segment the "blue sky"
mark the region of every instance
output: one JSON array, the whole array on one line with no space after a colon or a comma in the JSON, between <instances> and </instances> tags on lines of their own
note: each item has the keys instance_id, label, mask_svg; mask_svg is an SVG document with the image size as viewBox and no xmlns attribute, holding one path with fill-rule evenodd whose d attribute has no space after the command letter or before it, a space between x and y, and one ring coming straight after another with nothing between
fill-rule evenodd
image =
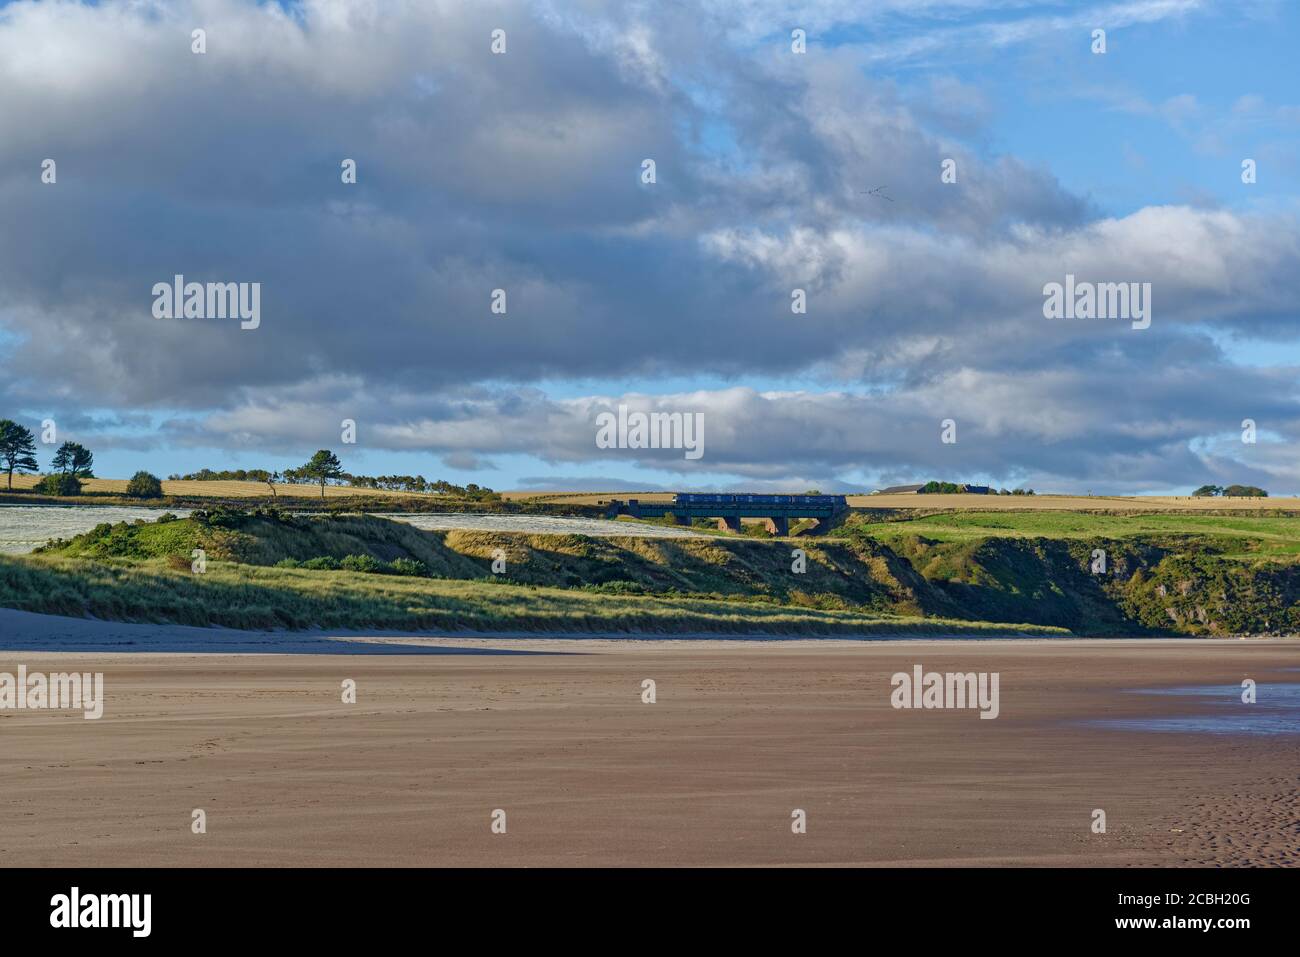
<instances>
[{"instance_id":1,"label":"blue sky","mask_svg":"<svg viewBox=\"0 0 1300 957\"><path fill-rule=\"evenodd\" d=\"M271 4L210 0L199 3L0 3L0 203L10 221L0 237L0 414L35 426L46 417L95 450L99 475L298 465L318 447L336 448L352 472L420 474L495 487L844 489L938 478L1067 491L1184 492L1208 481L1300 490L1297 293L1300 289L1300 91L1294 67L1300 4L1203 0L1031 3L1009 0L693 3L675 12L644 4L559 2ZM1141 332L1119 322L1051 324L1041 315L1042 287L1070 272L1090 281L1152 283L1153 324ZM149 289L178 272L194 280L260 282L264 317L255 332L216 319L155 320ZM619 407L703 416L706 454L695 462L672 450L598 449L595 416ZM358 444L339 445L341 419L358 421ZM510 295L506 317L486 308L494 288ZM358 160L358 183L340 183L341 158ZM1256 445L1239 441L1242 418L1260 422ZM940 183L942 159L956 158L958 183ZM792 289L807 291L807 315L790 313ZM45 157L58 160L57 184L39 181ZM790 50L791 29L807 30L807 54ZM1241 183L1242 159L1257 160L1258 182ZM1107 30L1105 55L1090 52L1092 29ZM644 157L656 159L657 182L638 180ZM503 56L487 49L495 28L509 36ZM957 422L958 442L940 442L940 421ZM191 30L206 29L207 53L191 52Z\"/></svg>"}]
</instances>

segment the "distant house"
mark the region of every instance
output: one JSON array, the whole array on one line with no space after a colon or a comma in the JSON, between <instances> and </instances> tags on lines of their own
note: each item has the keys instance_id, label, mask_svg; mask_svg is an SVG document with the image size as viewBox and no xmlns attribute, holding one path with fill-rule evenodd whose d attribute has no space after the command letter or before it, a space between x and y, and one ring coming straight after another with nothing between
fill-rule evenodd
<instances>
[{"instance_id":1,"label":"distant house","mask_svg":"<svg viewBox=\"0 0 1300 957\"><path fill-rule=\"evenodd\" d=\"M881 489L874 490L871 495L897 494L916 494L924 486L921 484L907 485L893 486Z\"/></svg>"},{"instance_id":2,"label":"distant house","mask_svg":"<svg viewBox=\"0 0 1300 957\"><path fill-rule=\"evenodd\" d=\"M960 488L960 492L967 494L979 494L986 495L992 493L992 489L987 486L982 486L963 484Z\"/></svg>"}]
</instances>

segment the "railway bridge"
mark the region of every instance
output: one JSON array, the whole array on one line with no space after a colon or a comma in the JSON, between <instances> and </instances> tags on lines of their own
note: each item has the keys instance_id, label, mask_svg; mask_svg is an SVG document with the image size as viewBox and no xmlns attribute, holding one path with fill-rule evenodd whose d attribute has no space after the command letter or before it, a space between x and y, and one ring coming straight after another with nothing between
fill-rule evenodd
<instances>
[{"instance_id":1,"label":"railway bridge","mask_svg":"<svg viewBox=\"0 0 1300 957\"><path fill-rule=\"evenodd\" d=\"M817 534L826 531L833 521L849 510L845 495L674 494L672 502L641 502L636 499L610 501L605 515L609 519L624 514L639 518L653 518L671 515L678 524L686 525L699 518L716 519L719 528L740 531L742 518L762 518L772 535L788 536L790 520L810 518L818 520L814 530Z\"/></svg>"}]
</instances>

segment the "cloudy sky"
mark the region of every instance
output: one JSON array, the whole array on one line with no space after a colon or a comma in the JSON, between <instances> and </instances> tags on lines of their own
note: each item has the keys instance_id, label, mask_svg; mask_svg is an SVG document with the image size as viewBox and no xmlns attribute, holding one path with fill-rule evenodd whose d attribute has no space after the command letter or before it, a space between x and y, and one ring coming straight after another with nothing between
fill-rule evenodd
<instances>
[{"instance_id":1,"label":"cloudy sky","mask_svg":"<svg viewBox=\"0 0 1300 957\"><path fill-rule=\"evenodd\" d=\"M1295 67L1300 5L1282 0L884 0L628 2L110 0L0 3L0 413L37 429L44 418L96 452L98 475L300 465L317 447L334 448L354 473L402 472L505 488L851 490L935 478L1094 493L1184 492L1205 482L1258 484L1276 493L1300 492L1300 81ZM231 319L155 319L153 285L179 274L188 281L261 283L261 326L244 331ZM596 447L596 416L618 408L703 414L704 454ZM1043 317L1045 283L1078 281L1151 283L1151 323ZM356 420L357 444L340 443L341 420ZM941 442L942 420L955 420L957 442ZM506 314L491 311L494 289L506 290ZM356 184L342 182L343 160L356 161ZM806 291L807 313L792 312L794 289ZM1241 441L1245 418L1256 421L1257 442ZM792 50L793 30L806 32L806 53ZM1243 183L1243 160L1254 160L1257 181Z\"/></svg>"}]
</instances>

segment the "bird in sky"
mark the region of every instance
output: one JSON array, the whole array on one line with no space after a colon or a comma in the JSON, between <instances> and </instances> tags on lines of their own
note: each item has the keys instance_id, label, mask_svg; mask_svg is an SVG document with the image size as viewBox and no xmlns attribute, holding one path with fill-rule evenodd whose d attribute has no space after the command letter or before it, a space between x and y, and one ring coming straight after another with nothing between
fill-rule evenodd
<instances>
[{"instance_id":1,"label":"bird in sky","mask_svg":"<svg viewBox=\"0 0 1300 957\"><path fill-rule=\"evenodd\" d=\"M879 186L873 189L865 191L859 191L860 194L873 195L891 202L895 202L892 198L886 195L882 191L887 187L883 186Z\"/></svg>"}]
</instances>

